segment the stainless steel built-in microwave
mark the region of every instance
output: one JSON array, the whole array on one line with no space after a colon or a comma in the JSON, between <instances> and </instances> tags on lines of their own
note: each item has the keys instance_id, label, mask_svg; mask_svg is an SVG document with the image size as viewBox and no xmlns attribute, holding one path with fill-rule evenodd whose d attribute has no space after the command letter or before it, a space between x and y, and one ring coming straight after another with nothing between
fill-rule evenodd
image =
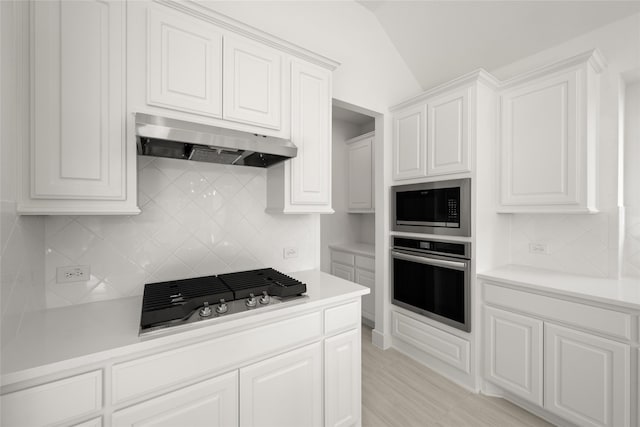
<instances>
[{"instance_id":1,"label":"stainless steel built-in microwave","mask_svg":"<svg viewBox=\"0 0 640 427\"><path fill-rule=\"evenodd\" d=\"M396 186L392 187L392 213L393 217L392 230L401 231L442 235L471 236L471 178L460 179Z\"/></svg>"}]
</instances>

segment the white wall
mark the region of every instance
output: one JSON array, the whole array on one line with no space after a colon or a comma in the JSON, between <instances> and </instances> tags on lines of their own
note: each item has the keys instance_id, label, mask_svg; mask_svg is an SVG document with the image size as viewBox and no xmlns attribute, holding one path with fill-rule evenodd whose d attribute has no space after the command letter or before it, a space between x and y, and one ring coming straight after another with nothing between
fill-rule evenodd
<instances>
[{"instance_id":1,"label":"white wall","mask_svg":"<svg viewBox=\"0 0 640 427\"><path fill-rule=\"evenodd\" d=\"M25 123L20 120L20 109L26 106L20 100L25 100L28 93L16 74L16 63L27 59L21 55L20 39L16 37L26 17L23 5L2 1L0 5L0 302L1 346L12 340L16 335L23 317L27 312L44 308L44 222L42 217L20 217L16 215L16 187L15 166L17 162L17 146L29 143L25 131Z\"/></svg>"},{"instance_id":2,"label":"white wall","mask_svg":"<svg viewBox=\"0 0 640 427\"><path fill-rule=\"evenodd\" d=\"M623 256L623 275L631 277L640 277L640 146L640 80L626 86L625 97L625 117L624 142L625 158L624 173L625 191L624 196L626 211Z\"/></svg>"},{"instance_id":3,"label":"white wall","mask_svg":"<svg viewBox=\"0 0 640 427\"><path fill-rule=\"evenodd\" d=\"M599 48L607 61L608 66L602 74L599 126L599 147L597 155L598 169L598 204L602 213L594 215L567 216L561 215L513 215L511 223L511 263L595 276L617 276L619 254L617 193L618 187L618 130L619 74L640 67L640 13L588 33L499 69L490 71L498 78L505 79L545 64L551 63L594 48ZM549 243L551 254L543 255L529 253L529 242L541 241Z\"/></svg>"}]
</instances>

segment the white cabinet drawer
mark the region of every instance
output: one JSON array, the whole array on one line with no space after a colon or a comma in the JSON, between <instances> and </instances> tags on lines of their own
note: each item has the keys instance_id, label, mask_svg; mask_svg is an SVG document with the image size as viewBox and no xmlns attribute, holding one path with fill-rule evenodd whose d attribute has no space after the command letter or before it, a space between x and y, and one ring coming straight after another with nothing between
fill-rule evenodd
<instances>
[{"instance_id":1,"label":"white cabinet drawer","mask_svg":"<svg viewBox=\"0 0 640 427\"><path fill-rule=\"evenodd\" d=\"M238 370L183 388L113 413L112 422L113 427L154 426L190 426L205 425L213 427L218 426L233 426L238 424Z\"/></svg>"},{"instance_id":2,"label":"white cabinet drawer","mask_svg":"<svg viewBox=\"0 0 640 427\"><path fill-rule=\"evenodd\" d=\"M356 328L360 321L360 305L358 301L355 301L350 303L326 309L325 311L324 328L325 335L329 335L352 328Z\"/></svg>"},{"instance_id":3,"label":"white cabinet drawer","mask_svg":"<svg viewBox=\"0 0 640 427\"><path fill-rule=\"evenodd\" d=\"M19 426L43 426L71 421L99 410L102 406L102 371L98 370L87 373L37 386L7 394L0 397L0 405L2 412L0 424L4 427Z\"/></svg>"},{"instance_id":4,"label":"white cabinet drawer","mask_svg":"<svg viewBox=\"0 0 640 427\"><path fill-rule=\"evenodd\" d=\"M358 255L356 255L355 260L355 265L356 267L371 271L375 271L375 262L374 258L367 257Z\"/></svg>"},{"instance_id":5,"label":"white cabinet drawer","mask_svg":"<svg viewBox=\"0 0 640 427\"><path fill-rule=\"evenodd\" d=\"M355 256L352 254L344 252L332 250L331 253L331 259L332 261L341 263L346 265L353 266L355 265Z\"/></svg>"},{"instance_id":6,"label":"white cabinet drawer","mask_svg":"<svg viewBox=\"0 0 640 427\"><path fill-rule=\"evenodd\" d=\"M434 357L466 373L470 373L470 344L468 341L421 322L397 312L392 311L392 335L412 345Z\"/></svg>"},{"instance_id":7,"label":"white cabinet drawer","mask_svg":"<svg viewBox=\"0 0 640 427\"><path fill-rule=\"evenodd\" d=\"M521 312L536 315L548 319L566 323L627 340L631 339L631 329L632 316L629 314L559 299L552 297L521 291L491 284L484 283L484 299L486 303L513 309Z\"/></svg>"},{"instance_id":8,"label":"white cabinet drawer","mask_svg":"<svg viewBox=\"0 0 640 427\"><path fill-rule=\"evenodd\" d=\"M237 332L218 338L130 361L114 365L113 370L112 395L113 403L117 404L137 396L162 390L205 375L235 368L244 362L288 348L297 344L320 338L322 334L322 319L319 311L280 322Z\"/></svg>"}]
</instances>

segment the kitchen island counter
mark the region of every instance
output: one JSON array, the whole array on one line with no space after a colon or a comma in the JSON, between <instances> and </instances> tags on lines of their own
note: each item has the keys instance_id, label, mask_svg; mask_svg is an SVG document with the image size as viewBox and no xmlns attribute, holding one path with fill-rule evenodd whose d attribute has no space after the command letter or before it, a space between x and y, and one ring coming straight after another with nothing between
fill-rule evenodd
<instances>
[{"instance_id":1,"label":"kitchen island counter","mask_svg":"<svg viewBox=\"0 0 640 427\"><path fill-rule=\"evenodd\" d=\"M301 313L324 306L355 298L370 293L367 288L316 270L310 270L287 274L307 284L306 297L287 304L280 304L254 311L235 314L229 317L216 318L179 327L142 337L138 336L142 298L139 296L53 309L30 313L23 320L17 337L1 348L1 373L0 384L3 388L15 383L26 381L82 366L99 364L111 359L118 358L137 353L150 353L162 350L179 342L186 344L229 334L241 329Z\"/></svg>"}]
</instances>

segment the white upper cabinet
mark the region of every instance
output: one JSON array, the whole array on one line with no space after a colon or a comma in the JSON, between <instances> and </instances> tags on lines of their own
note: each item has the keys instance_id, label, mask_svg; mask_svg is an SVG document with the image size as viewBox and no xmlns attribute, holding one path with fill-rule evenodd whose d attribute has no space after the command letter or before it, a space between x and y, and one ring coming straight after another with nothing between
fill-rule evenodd
<instances>
[{"instance_id":1,"label":"white upper cabinet","mask_svg":"<svg viewBox=\"0 0 640 427\"><path fill-rule=\"evenodd\" d=\"M331 206L331 71L307 62L293 60L291 64L291 140L298 148L297 157L268 169L268 180L267 211L283 213L333 213Z\"/></svg>"},{"instance_id":2,"label":"white upper cabinet","mask_svg":"<svg viewBox=\"0 0 640 427\"><path fill-rule=\"evenodd\" d=\"M236 22L217 14L203 5L142 1L127 3L128 17L128 47L130 79L129 86L129 106L131 111L163 116L259 134L286 138L290 136L288 85L290 76L286 67L290 60L288 53L263 43L264 34L246 32L242 35L234 31Z\"/></svg>"},{"instance_id":3,"label":"white upper cabinet","mask_svg":"<svg viewBox=\"0 0 640 427\"><path fill-rule=\"evenodd\" d=\"M213 25L164 8L148 7L147 12L147 40L148 46L147 59L148 63L147 72L148 89L147 96L147 104L155 106L179 110L216 118L222 118L222 44L223 38Z\"/></svg>"},{"instance_id":4,"label":"white upper cabinet","mask_svg":"<svg viewBox=\"0 0 640 427\"><path fill-rule=\"evenodd\" d=\"M523 75L505 83L500 93L500 144L501 154L500 177L500 212L595 212L596 180L595 160L596 148L598 85L598 74L604 66L601 58L596 50Z\"/></svg>"},{"instance_id":5,"label":"white upper cabinet","mask_svg":"<svg viewBox=\"0 0 640 427\"><path fill-rule=\"evenodd\" d=\"M469 148L468 144L469 136L468 126L469 100L472 90L471 88L464 88L428 101L427 109L428 113L427 150L427 175L429 176L469 171Z\"/></svg>"},{"instance_id":6,"label":"white upper cabinet","mask_svg":"<svg viewBox=\"0 0 640 427\"><path fill-rule=\"evenodd\" d=\"M393 179L397 180L426 177L426 154L427 108L426 104L420 104L418 105L409 107L395 113L393 119Z\"/></svg>"},{"instance_id":7,"label":"white upper cabinet","mask_svg":"<svg viewBox=\"0 0 640 427\"><path fill-rule=\"evenodd\" d=\"M248 40L243 39L238 36L227 36L224 41L224 118L230 120L276 129L280 129L281 125L282 93L282 69L283 55L277 51L262 45L258 45Z\"/></svg>"},{"instance_id":8,"label":"white upper cabinet","mask_svg":"<svg viewBox=\"0 0 640 427\"><path fill-rule=\"evenodd\" d=\"M347 141L347 146L348 203L347 207L349 212L360 213L374 212L374 133L369 133Z\"/></svg>"},{"instance_id":9,"label":"white upper cabinet","mask_svg":"<svg viewBox=\"0 0 640 427\"><path fill-rule=\"evenodd\" d=\"M391 108L394 115L393 122L393 179L396 181L420 178L429 178L455 174L468 176L472 171L475 147L480 139L484 146L493 143L494 129L492 115L495 108L495 97L494 92L499 82L492 76L483 70L477 70L433 88Z\"/></svg>"},{"instance_id":10,"label":"white upper cabinet","mask_svg":"<svg viewBox=\"0 0 640 427\"><path fill-rule=\"evenodd\" d=\"M79 2L32 2L30 30L32 57L31 88L32 92L31 115L31 144L23 149L22 190L18 210L22 214L137 214L135 184L135 148L126 145L125 118L125 4L119 1L90 1ZM29 75L29 70L20 70L25 75Z\"/></svg>"}]
</instances>

